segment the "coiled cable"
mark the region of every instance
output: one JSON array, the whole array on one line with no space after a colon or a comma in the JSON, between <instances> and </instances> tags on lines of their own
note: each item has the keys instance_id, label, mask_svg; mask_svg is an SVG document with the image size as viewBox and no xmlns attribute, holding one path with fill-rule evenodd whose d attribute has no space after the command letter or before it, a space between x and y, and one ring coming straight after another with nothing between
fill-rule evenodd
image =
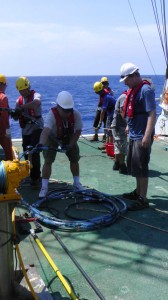
<instances>
[{"instance_id":1,"label":"coiled cable","mask_svg":"<svg viewBox=\"0 0 168 300\"><path fill-rule=\"evenodd\" d=\"M120 215L124 213L127 209L125 202L119 198L114 196L99 192L93 189L87 189L83 191L78 191L76 192L71 189L63 191L54 190L47 194L47 198L42 198L44 199L39 200L32 205L28 204L25 199L22 199L22 203L27 206L33 217L37 218L38 222L42 223L44 226L62 231L85 231L94 230L98 228L110 225L114 223ZM46 200L47 202L59 199L71 198L76 199L74 195L79 195L83 198L82 202L89 205L91 203L100 205L106 208L102 214L98 216L87 219L80 219L72 220L62 219L44 214L44 212L40 211L40 207ZM81 204L81 202L76 202L71 204L66 207L65 212L67 212L72 206Z\"/></svg>"}]
</instances>

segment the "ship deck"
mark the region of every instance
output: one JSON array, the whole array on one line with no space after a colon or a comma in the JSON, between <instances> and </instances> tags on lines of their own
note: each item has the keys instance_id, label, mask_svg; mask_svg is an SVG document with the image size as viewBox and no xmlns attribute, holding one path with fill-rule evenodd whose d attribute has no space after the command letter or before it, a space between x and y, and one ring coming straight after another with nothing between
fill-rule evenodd
<instances>
[{"instance_id":1,"label":"ship deck","mask_svg":"<svg viewBox=\"0 0 168 300\"><path fill-rule=\"evenodd\" d=\"M150 300L162 300L167 299L168 289L168 206L168 170L167 166L168 153L164 148L168 145L163 141L154 141L151 155L148 197L151 208L133 212L127 211L119 216L115 222L108 226L101 226L90 231L69 231L55 230L57 239L51 232L51 228L42 225L43 232L37 234L39 239L54 262L79 299L92 300L102 299L111 300ZM122 193L132 191L135 186L135 179L130 176L121 174L117 171L112 170L113 161L110 157L98 150L98 146L103 144L99 142L91 143L88 137L81 137L79 143L81 156L80 163L80 171L81 183L88 188L92 188L102 193L110 194L116 197L120 197ZM52 298L58 300L71 298L57 275L53 270L30 233L20 235L20 241L19 246L25 266L34 265L47 287ZM71 186L72 179L67 158L64 154L58 153L52 172L52 178L49 185L49 191L57 190L61 187ZM38 200L39 187L32 187L27 183L20 185L19 192L28 203L32 204ZM53 199L49 204L56 216L64 218L63 211L69 200L67 196L65 200ZM29 212L25 206L19 204L16 208L16 217ZM91 213L86 212L85 207L79 207L75 216L80 219ZM84 272L85 278L74 262L72 256ZM13 143L21 151L21 144L18 140ZM50 299L44 296L38 299ZM92 209L99 209L93 204Z\"/></svg>"}]
</instances>

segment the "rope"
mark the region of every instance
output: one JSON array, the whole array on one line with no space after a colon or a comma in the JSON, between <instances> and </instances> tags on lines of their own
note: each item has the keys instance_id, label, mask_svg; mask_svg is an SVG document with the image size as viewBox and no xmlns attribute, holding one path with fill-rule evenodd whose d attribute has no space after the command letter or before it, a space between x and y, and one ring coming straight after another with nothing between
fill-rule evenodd
<instances>
[{"instance_id":1,"label":"rope","mask_svg":"<svg viewBox=\"0 0 168 300\"><path fill-rule=\"evenodd\" d=\"M137 22L135 16L131 5L129 0L128 1L128 3L134 19L136 25L141 39L145 50L149 60L154 73L156 77L157 77L154 67L151 60L146 46L141 33Z\"/></svg>"},{"instance_id":2,"label":"rope","mask_svg":"<svg viewBox=\"0 0 168 300\"><path fill-rule=\"evenodd\" d=\"M161 15L162 19L163 33L162 33L160 24L159 19L157 7L156 0L151 0L152 5L155 18L159 35L162 47L162 48L164 55L166 64L168 64L168 59L167 42L166 25L165 7L165 1L163 0L162 1L160 0L161 8Z\"/></svg>"},{"instance_id":3,"label":"rope","mask_svg":"<svg viewBox=\"0 0 168 300\"><path fill-rule=\"evenodd\" d=\"M166 233L168 233L168 230L163 229L158 227L156 227L152 225L138 221L124 216L120 216L123 218L132 222L145 226L159 231Z\"/></svg>"}]
</instances>

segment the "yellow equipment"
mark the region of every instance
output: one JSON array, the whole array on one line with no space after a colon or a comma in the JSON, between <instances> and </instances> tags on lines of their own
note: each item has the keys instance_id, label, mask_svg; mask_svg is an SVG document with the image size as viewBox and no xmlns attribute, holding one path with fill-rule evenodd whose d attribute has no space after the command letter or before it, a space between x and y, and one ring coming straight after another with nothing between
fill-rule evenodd
<instances>
[{"instance_id":1,"label":"yellow equipment","mask_svg":"<svg viewBox=\"0 0 168 300\"><path fill-rule=\"evenodd\" d=\"M5 161L3 159L0 163L0 203L1 201L10 200L20 200L22 196L18 193L17 189L22 179L23 179L29 176L30 170L30 162L28 161L19 161L19 154L16 148L13 147L13 161Z\"/></svg>"}]
</instances>

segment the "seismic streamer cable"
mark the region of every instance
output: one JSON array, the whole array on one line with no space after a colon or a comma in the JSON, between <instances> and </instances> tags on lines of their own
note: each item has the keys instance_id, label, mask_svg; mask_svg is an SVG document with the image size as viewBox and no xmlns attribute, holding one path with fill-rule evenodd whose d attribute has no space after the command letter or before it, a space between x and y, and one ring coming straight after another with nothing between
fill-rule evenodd
<instances>
[{"instance_id":1,"label":"seismic streamer cable","mask_svg":"<svg viewBox=\"0 0 168 300\"><path fill-rule=\"evenodd\" d=\"M64 277L61 273L56 265L49 255L44 247L40 241L37 235L35 234L33 229L31 229L30 232L38 246L48 261L58 277L68 293L72 300L78 300L77 296L74 294L70 286Z\"/></svg>"},{"instance_id":2,"label":"seismic streamer cable","mask_svg":"<svg viewBox=\"0 0 168 300\"><path fill-rule=\"evenodd\" d=\"M54 236L56 239L60 244L64 250L68 255L71 259L82 274L86 280L90 285L95 292L99 298L99 299L104 300L105 300L104 296L102 295L100 291L89 277L85 271L83 269L75 258L62 241L60 237L56 233L54 230L51 230L51 232Z\"/></svg>"},{"instance_id":3,"label":"seismic streamer cable","mask_svg":"<svg viewBox=\"0 0 168 300\"><path fill-rule=\"evenodd\" d=\"M22 268L22 271L28 285L33 297L35 300L39 300L39 299L35 293L31 284L27 275L23 262L19 248L18 244L16 243L15 245L17 253L21 268ZM16 235L15 219L15 210L12 211L12 215L13 231L15 237Z\"/></svg>"},{"instance_id":4,"label":"seismic streamer cable","mask_svg":"<svg viewBox=\"0 0 168 300\"><path fill-rule=\"evenodd\" d=\"M54 190L49 193L46 198L41 199L36 202L32 205L28 204L26 200L22 198L22 203L31 211L31 215L37 219L41 223L45 226L59 230L66 231L87 231L97 229L109 225L113 224L120 215L124 213L127 209L125 202L121 199L117 197L103 193L97 191L93 189L87 189L89 190L75 192L70 189L66 191L56 192L56 194ZM102 215L88 219L76 220L67 220L69 219L63 220L53 216L45 215L38 209L43 202L53 200L65 198L67 195L68 192L68 197L76 195L81 195L85 203L93 203L102 205L109 209ZM68 207L72 207L72 206L77 204L76 202L69 205Z\"/></svg>"}]
</instances>

